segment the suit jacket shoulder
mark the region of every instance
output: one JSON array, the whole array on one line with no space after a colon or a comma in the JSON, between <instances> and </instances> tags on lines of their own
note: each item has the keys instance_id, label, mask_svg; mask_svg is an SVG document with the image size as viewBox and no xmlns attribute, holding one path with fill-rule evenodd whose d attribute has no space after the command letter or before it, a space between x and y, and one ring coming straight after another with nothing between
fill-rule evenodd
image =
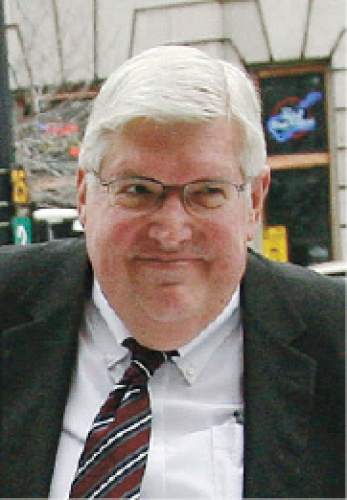
<instances>
[{"instance_id":1,"label":"suit jacket shoulder","mask_svg":"<svg viewBox=\"0 0 347 500\"><path fill-rule=\"evenodd\" d=\"M66 295L70 291L76 294L76 300L89 286L91 274L88 270L88 260L86 254L84 238L76 239L55 240L47 243L34 244L26 246L4 246L0 248L0 331L25 321L37 315L41 316L45 314L48 309L66 306Z\"/></svg>"},{"instance_id":2,"label":"suit jacket shoulder","mask_svg":"<svg viewBox=\"0 0 347 500\"><path fill-rule=\"evenodd\" d=\"M245 496L263 498L345 498L344 403L345 399L344 380L344 280L331 279L297 266L273 263L251 251L241 290L241 300L244 330L245 360L245 378L244 393L246 405L245 416Z\"/></svg>"},{"instance_id":3,"label":"suit jacket shoulder","mask_svg":"<svg viewBox=\"0 0 347 500\"><path fill-rule=\"evenodd\" d=\"M311 332L312 340L311 348L318 346L317 354L330 346L338 352L344 353L346 279L340 278L334 278L320 275L316 272L300 266L273 262L251 251L243 285L244 293L243 297L249 311L254 316L262 317L260 309L267 308L275 318L279 314L286 327L294 317L303 327L308 327ZM251 298L255 293L258 298L250 304L246 297L252 289ZM334 347L330 344L334 343Z\"/></svg>"},{"instance_id":4,"label":"suit jacket shoulder","mask_svg":"<svg viewBox=\"0 0 347 500\"><path fill-rule=\"evenodd\" d=\"M76 358L78 334L82 321L86 290L90 290L90 273L83 240L73 239L23 247L5 247L0 250L0 318L2 373L2 399L1 432L2 452L0 497L47 497L49 490L67 395Z\"/></svg>"}]
</instances>

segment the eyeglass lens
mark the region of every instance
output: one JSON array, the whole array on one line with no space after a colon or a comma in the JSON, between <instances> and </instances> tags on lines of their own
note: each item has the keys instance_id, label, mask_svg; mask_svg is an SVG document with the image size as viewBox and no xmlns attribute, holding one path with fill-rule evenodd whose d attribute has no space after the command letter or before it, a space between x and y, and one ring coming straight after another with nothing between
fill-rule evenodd
<instances>
[{"instance_id":1,"label":"eyeglass lens","mask_svg":"<svg viewBox=\"0 0 347 500\"><path fill-rule=\"evenodd\" d=\"M112 205L119 205L126 208L144 211L152 209L159 206L167 193L173 190L178 190L181 194L181 198L186 207L195 210L214 209L222 206L225 202L231 198L233 190L237 192L233 185L224 181L204 181L194 182L181 187L177 186L165 186L160 183L153 180L137 178L115 180L108 185Z\"/></svg>"}]
</instances>

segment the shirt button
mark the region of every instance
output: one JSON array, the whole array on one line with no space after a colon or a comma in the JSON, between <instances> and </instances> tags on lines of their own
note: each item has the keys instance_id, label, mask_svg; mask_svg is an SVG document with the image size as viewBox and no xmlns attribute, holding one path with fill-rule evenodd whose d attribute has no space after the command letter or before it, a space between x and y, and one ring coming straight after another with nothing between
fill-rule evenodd
<instances>
[{"instance_id":1,"label":"shirt button","mask_svg":"<svg viewBox=\"0 0 347 500\"><path fill-rule=\"evenodd\" d=\"M107 368L110 369L114 366L115 362L114 358L112 356L108 355L107 354L105 358L106 360Z\"/></svg>"},{"instance_id":2,"label":"shirt button","mask_svg":"<svg viewBox=\"0 0 347 500\"><path fill-rule=\"evenodd\" d=\"M186 376L189 378L193 377L195 375L195 371L194 367L191 366L186 368Z\"/></svg>"}]
</instances>

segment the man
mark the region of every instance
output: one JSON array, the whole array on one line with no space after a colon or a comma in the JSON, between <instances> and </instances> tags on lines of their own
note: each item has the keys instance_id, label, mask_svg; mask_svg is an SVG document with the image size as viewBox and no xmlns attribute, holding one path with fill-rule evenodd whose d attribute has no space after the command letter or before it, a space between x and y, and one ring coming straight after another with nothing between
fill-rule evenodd
<instances>
[{"instance_id":1,"label":"man","mask_svg":"<svg viewBox=\"0 0 347 500\"><path fill-rule=\"evenodd\" d=\"M127 61L107 80L95 102L82 146L78 174L78 210L85 232L85 240L59 241L19 249L5 248L0 252L0 320L4 357L3 433L4 465L2 497L116 496L150 498L327 498L344 497L343 284L294 266L274 264L247 249L257 229L269 183L260 108L255 90L246 75L228 63L213 59L195 49L183 47L158 47ZM146 401L146 418L151 419L150 438L131 454L137 484L128 470L129 458L122 455L122 468L113 457L123 449L122 433L128 432L129 421L123 424L124 401L143 391ZM129 385L122 377L130 362L129 337L162 357L161 366L151 373L132 357L130 372L136 363L149 377L139 385ZM108 427L122 422L116 433ZM103 441L98 441L99 426L103 429ZM123 480L129 484L117 490ZM131 413L131 422L139 422Z\"/></svg>"}]
</instances>

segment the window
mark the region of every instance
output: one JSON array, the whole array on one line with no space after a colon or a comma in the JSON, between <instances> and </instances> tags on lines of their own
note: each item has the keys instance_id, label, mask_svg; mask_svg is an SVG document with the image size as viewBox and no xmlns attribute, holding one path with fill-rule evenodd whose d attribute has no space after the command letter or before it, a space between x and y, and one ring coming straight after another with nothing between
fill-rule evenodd
<instances>
[{"instance_id":1,"label":"window","mask_svg":"<svg viewBox=\"0 0 347 500\"><path fill-rule=\"evenodd\" d=\"M264 220L264 235L268 239L272 229L281 228L276 234L282 234L286 241L274 240L273 244L267 240L263 250L268 257L277 260L286 260L303 265L326 261L331 258L330 199L330 178L326 99L326 67L322 65L261 69L255 71L263 104L263 124L266 136L268 159L272 172L272 184L265 209ZM287 246L287 253L276 252L276 245Z\"/></svg>"}]
</instances>

